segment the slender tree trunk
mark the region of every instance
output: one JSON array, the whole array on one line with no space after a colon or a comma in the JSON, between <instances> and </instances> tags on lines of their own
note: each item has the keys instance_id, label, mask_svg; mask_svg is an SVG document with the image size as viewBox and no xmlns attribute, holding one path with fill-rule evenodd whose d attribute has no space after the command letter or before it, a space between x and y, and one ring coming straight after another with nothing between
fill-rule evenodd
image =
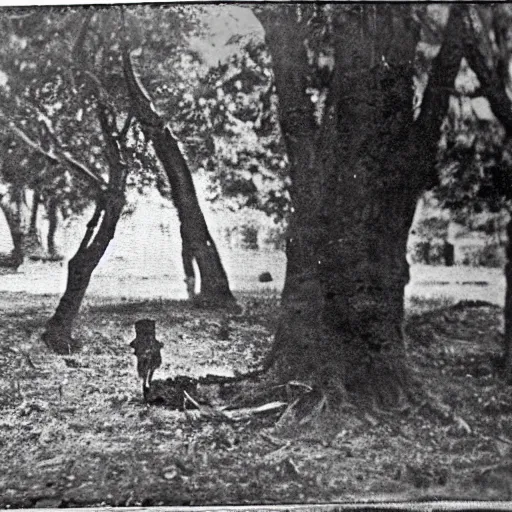
<instances>
[{"instance_id":1,"label":"slender tree trunk","mask_svg":"<svg viewBox=\"0 0 512 512\"><path fill-rule=\"evenodd\" d=\"M85 235L75 255L68 263L68 273L66 289L54 314L47 323L45 331L42 338L53 351L60 354L65 354L79 350L81 345L79 341L72 338L72 328L91 278L92 273L101 259L113 237L125 203L124 191L125 187L127 172L121 149L115 115L107 105L102 103L100 94L98 109L98 115L105 143L105 153L109 168L109 176L108 189L100 194L94 214L87 226Z\"/></svg>"},{"instance_id":2,"label":"slender tree trunk","mask_svg":"<svg viewBox=\"0 0 512 512\"><path fill-rule=\"evenodd\" d=\"M25 245L25 255L32 259L36 260L42 258L43 249L40 236L39 235L37 222L38 218L39 204L40 206L41 200L38 191L34 191L33 196L32 204L30 212L30 218L28 230L25 240L24 247Z\"/></svg>"},{"instance_id":3,"label":"slender tree trunk","mask_svg":"<svg viewBox=\"0 0 512 512\"><path fill-rule=\"evenodd\" d=\"M25 235L22 229L20 229L17 216L12 214L12 211L6 208L2 208L10 233L13 244L13 248L10 254L0 256L0 266L2 267L16 269L23 264L25 252L24 251L24 243Z\"/></svg>"},{"instance_id":4,"label":"slender tree trunk","mask_svg":"<svg viewBox=\"0 0 512 512\"><path fill-rule=\"evenodd\" d=\"M189 262L195 260L199 269L201 280L201 288L198 300L209 304L226 305L234 304L235 300L230 290L228 280L217 249L215 243L210 234L198 201L190 170L176 139L168 127L164 127L157 132L148 134L154 145L155 151L165 170L171 186L173 201L176 207L181 225L180 231L182 236L182 241L188 255ZM185 270L190 272L189 264Z\"/></svg>"},{"instance_id":5,"label":"slender tree trunk","mask_svg":"<svg viewBox=\"0 0 512 512\"><path fill-rule=\"evenodd\" d=\"M81 345L79 341L72 338L72 331L73 323L79 311L93 272L101 259L114 236L116 227L124 205L124 199L114 192L107 196L105 205L98 205L93 216L87 226L86 232L78 250L68 263L68 274L66 288L54 314L47 323L43 339L48 346L55 352L59 354L66 354L77 351Z\"/></svg>"},{"instance_id":6,"label":"slender tree trunk","mask_svg":"<svg viewBox=\"0 0 512 512\"><path fill-rule=\"evenodd\" d=\"M37 220L39 208L41 201L40 194L35 190L33 194L33 199L30 217L29 234L37 236Z\"/></svg>"},{"instance_id":7,"label":"slender tree trunk","mask_svg":"<svg viewBox=\"0 0 512 512\"><path fill-rule=\"evenodd\" d=\"M0 259L0 266L16 269L22 264L26 255L27 223L28 211L24 196L24 190L20 187L13 185L8 185L8 190L0 199L0 207L5 217L11 236L13 244L13 249L9 255L3 255Z\"/></svg>"},{"instance_id":8,"label":"slender tree trunk","mask_svg":"<svg viewBox=\"0 0 512 512\"><path fill-rule=\"evenodd\" d=\"M173 201L178 213L183 244L187 254L185 260L189 266L194 259L199 269L201 280L201 290L197 299L200 303L231 307L236 302L230 290L228 279L215 244L210 234L198 201L190 169L175 136L153 107L148 95L134 73L128 49L126 45L123 52L124 70L132 108L148 140L152 141L157 156L162 164L170 184ZM187 266L185 270L187 279L192 279L191 267Z\"/></svg>"},{"instance_id":9,"label":"slender tree trunk","mask_svg":"<svg viewBox=\"0 0 512 512\"><path fill-rule=\"evenodd\" d=\"M418 195L435 180L435 160L441 125L448 106L449 93L459 69L462 52L457 39L460 26L460 7L453 8L443 47L435 60L419 118L413 118L413 64L418 37L410 22L410 6L368 5L356 16L342 5L337 12L335 68L321 123L315 124L312 102L306 95L308 63L304 46L306 23L298 21L290 28L296 6L282 6L261 16L273 62L281 126L291 164L293 213L287 247L288 265L282 316L275 340L273 354L276 370L282 378L308 381L336 402L348 392L357 393L360 401L394 405L407 393L408 372L402 333L404 288L410 278L405 249Z\"/></svg>"},{"instance_id":10,"label":"slender tree trunk","mask_svg":"<svg viewBox=\"0 0 512 512\"><path fill-rule=\"evenodd\" d=\"M58 217L57 200L54 198L50 198L48 202L47 211L48 219L49 223L47 237L47 246L48 252L50 259L54 259L58 257L55 242L55 238L57 229L58 221Z\"/></svg>"}]
</instances>

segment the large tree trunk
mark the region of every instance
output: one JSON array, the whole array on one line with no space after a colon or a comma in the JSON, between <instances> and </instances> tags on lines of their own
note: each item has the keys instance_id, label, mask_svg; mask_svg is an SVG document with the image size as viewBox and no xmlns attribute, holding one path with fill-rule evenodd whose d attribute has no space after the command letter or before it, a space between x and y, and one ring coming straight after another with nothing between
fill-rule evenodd
<instances>
[{"instance_id":1,"label":"large tree trunk","mask_svg":"<svg viewBox=\"0 0 512 512\"><path fill-rule=\"evenodd\" d=\"M134 73L128 50L125 46L123 54L125 75L132 108L148 140L152 141L157 156L162 164L170 183L173 202L177 210L180 223L180 229L184 251L184 261L187 281L193 279L191 261L195 260L199 269L201 281L200 295L195 298L201 303L229 307L236 303L230 290L228 279L215 244L210 234L198 201L190 169L175 136L153 107L148 95Z\"/></svg>"},{"instance_id":2,"label":"large tree trunk","mask_svg":"<svg viewBox=\"0 0 512 512\"><path fill-rule=\"evenodd\" d=\"M93 272L101 259L114 236L116 227L125 202L119 194L112 193L105 198L105 205L98 205L93 216L87 226L86 232L77 252L68 262L68 272L66 288L54 314L47 323L43 339L48 346L55 352L59 354L67 354L78 350L81 346L79 341L72 338L72 331L73 323L79 311Z\"/></svg>"},{"instance_id":3,"label":"large tree trunk","mask_svg":"<svg viewBox=\"0 0 512 512\"><path fill-rule=\"evenodd\" d=\"M436 59L418 119L413 118L413 64L418 35L411 24L409 6L370 5L357 7L361 10L355 17L352 6L337 7L335 68L321 123L315 123L312 104L305 91L308 69L304 44L306 24L295 18L295 6L280 6L261 15L273 63L281 126L291 164L293 214L288 241L288 269L282 316L274 344L275 369L282 378L309 381L336 401L348 392L358 393L360 400L388 405L396 404L407 390L407 367L402 332L404 288L410 276L405 256L408 233L418 196L435 178L434 165L441 124L447 108L449 93L460 65L461 53L457 40L461 8L453 8L443 47Z\"/></svg>"}]
</instances>

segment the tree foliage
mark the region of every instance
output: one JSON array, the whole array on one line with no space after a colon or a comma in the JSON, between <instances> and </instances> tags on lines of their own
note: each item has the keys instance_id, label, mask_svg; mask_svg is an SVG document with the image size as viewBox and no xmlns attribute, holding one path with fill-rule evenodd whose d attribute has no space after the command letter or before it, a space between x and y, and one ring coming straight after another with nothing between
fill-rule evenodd
<instances>
[{"instance_id":1,"label":"tree foliage","mask_svg":"<svg viewBox=\"0 0 512 512\"><path fill-rule=\"evenodd\" d=\"M289 198L288 163L277 119L277 101L268 51L262 43L249 40L227 61L211 69L202 77L194 93L184 97L180 104L190 113L189 136L196 136L201 143L195 145L195 157L211 179L210 199L215 202L221 201L234 209L247 207L261 210L279 222L289 214Z\"/></svg>"}]
</instances>

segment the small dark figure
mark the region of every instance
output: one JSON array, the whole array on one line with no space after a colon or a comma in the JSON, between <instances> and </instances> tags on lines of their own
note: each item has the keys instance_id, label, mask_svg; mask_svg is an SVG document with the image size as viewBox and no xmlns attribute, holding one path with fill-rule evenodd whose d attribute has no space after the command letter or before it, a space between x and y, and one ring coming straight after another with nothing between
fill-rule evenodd
<instances>
[{"instance_id":1,"label":"small dark figure","mask_svg":"<svg viewBox=\"0 0 512 512\"><path fill-rule=\"evenodd\" d=\"M156 339L155 330L155 320L143 319L135 322L136 338L129 344L134 350L134 354L137 358L137 369L139 377L142 379L144 397L146 397L154 372L161 364L162 360L160 350L164 346Z\"/></svg>"},{"instance_id":2,"label":"small dark figure","mask_svg":"<svg viewBox=\"0 0 512 512\"><path fill-rule=\"evenodd\" d=\"M265 283L268 282L272 282L273 280L273 279L270 272L267 271L260 274L258 280L259 278L259 282Z\"/></svg>"},{"instance_id":3,"label":"small dark figure","mask_svg":"<svg viewBox=\"0 0 512 512\"><path fill-rule=\"evenodd\" d=\"M449 242L445 240L443 248L443 254L445 262L445 266L453 266L454 264L454 245Z\"/></svg>"},{"instance_id":4,"label":"small dark figure","mask_svg":"<svg viewBox=\"0 0 512 512\"><path fill-rule=\"evenodd\" d=\"M222 321L219 328L218 335L219 339L222 340L229 340L232 331L230 323L230 319L229 317L225 317Z\"/></svg>"}]
</instances>

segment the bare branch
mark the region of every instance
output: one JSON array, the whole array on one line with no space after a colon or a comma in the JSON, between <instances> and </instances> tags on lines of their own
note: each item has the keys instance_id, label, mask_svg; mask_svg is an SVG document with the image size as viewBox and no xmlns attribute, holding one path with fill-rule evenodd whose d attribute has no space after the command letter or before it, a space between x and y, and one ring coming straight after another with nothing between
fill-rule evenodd
<instances>
[{"instance_id":1,"label":"bare branch","mask_svg":"<svg viewBox=\"0 0 512 512\"><path fill-rule=\"evenodd\" d=\"M101 190L105 190L108 186L108 184L101 176L97 175L86 167L86 166L78 161L67 151L64 151L58 154L62 156L63 160L72 168L88 178L92 181L96 183Z\"/></svg>"},{"instance_id":2,"label":"bare branch","mask_svg":"<svg viewBox=\"0 0 512 512\"><path fill-rule=\"evenodd\" d=\"M84 177L90 182L94 184L99 190L104 190L108 187L108 183L100 176L96 174L83 164L74 158L69 152L60 150L52 152L45 150L14 122L9 120L1 111L0 116L6 122L7 128L19 138L28 146L33 150L47 159L51 164L66 164L77 173Z\"/></svg>"},{"instance_id":3,"label":"bare branch","mask_svg":"<svg viewBox=\"0 0 512 512\"><path fill-rule=\"evenodd\" d=\"M34 141L22 130L13 122L11 121L7 123L7 125L10 131L23 141L25 144L38 153L43 156L52 163L55 164L59 163L59 159L53 154L49 152L44 150L38 143Z\"/></svg>"},{"instance_id":4,"label":"bare branch","mask_svg":"<svg viewBox=\"0 0 512 512\"><path fill-rule=\"evenodd\" d=\"M149 95L140 81L135 74L129 51L127 44L124 44L122 52L123 58L123 65L126 83L129 95L132 101L132 107L134 110L134 114L144 125L161 127L162 122L160 117L156 111Z\"/></svg>"}]
</instances>

